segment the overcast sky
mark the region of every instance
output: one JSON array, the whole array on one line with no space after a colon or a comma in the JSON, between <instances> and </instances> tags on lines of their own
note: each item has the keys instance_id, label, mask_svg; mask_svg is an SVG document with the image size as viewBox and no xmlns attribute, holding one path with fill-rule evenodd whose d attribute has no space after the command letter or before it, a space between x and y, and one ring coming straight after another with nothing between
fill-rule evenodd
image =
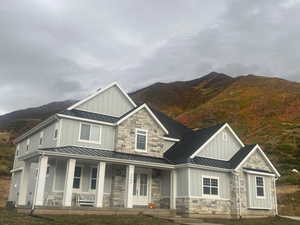
<instances>
[{"instance_id":1,"label":"overcast sky","mask_svg":"<svg viewBox=\"0 0 300 225\"><path fill-rule=\"evenodd\" d=\"M236 1L232 0L184 0L106 0L2 0L0 9L0 114L23 108L40 105L53 101L80 98L113 81L117 81L128 91L132 91L155 82L193 79L213 71L221 72L234 76L245 74L256 74L280 77L300 82L300 1L294 0L240 0Z\"/></svg>"}]
</instances>

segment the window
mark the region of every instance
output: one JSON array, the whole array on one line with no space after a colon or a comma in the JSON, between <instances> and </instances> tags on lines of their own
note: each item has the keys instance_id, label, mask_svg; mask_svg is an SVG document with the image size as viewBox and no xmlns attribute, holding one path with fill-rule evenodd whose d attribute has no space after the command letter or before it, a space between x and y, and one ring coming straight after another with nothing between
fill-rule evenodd
<instances>
[{"instance_id":1,"label":"window","mask_svg":"<svg viewBox=\"0 0 300 225\"><path fill-rule=\"evenodd\" d=\"M46 177L49 177L50 173L50 166L48 164L46 172Z\"/></svg>"},{"instance_id":2,"label":"window","mask_svg":"<svg viewBox=\"0 0 300 225\"><path fill-rule=\"evenodd\" d=\"M219 194L218 190L219 188L219 182L218 178L203 177L203 195L218 196Z\"/></svg>"},{"instance_id":3,"label":"window","mask_svg":"<svg viewBox=\"0 0 300 225\"><path fill-rule=\"evenodd\" d=\"M100 139L101 134L101 130L100 126L96 125L89 124L83 123L81 123L80 130L80 135L79 140L82 141L90 142L95 143L101 143L101 137Z\"/></svg>"},{"instance_id":4,"label":"window","mask_svg":"<svg viewBox=\"0 0 300 225\"><path fill-rule=\"evenodd\" d=\"M29 150L30 140L31 139L27 139L26 146L26 151L28 151Z\"/></svg>"},{"instance_id":5,"label":"window","mask_svg":"<svg viewBox=\"0 0 300 225\"><path fill-rule=\"evenodd\" d=\"M146 130L136 129L136 140L135 149L138 151L147 151L146 147L147 145L147 132Z\"/></svg>"},{"instance_id":6,"label":"window","mask_svg":"<svg viewBox=\"0 0 300 225\"><path fill-rule=\"evenodd\" d=\"M257 176L256 179L256 196L259 197L263 198L264 196L264 181L263 177L261 177Z\"/></svg>"},{"instance_id":7,"label":"window","mask_svg":"<svg viewBox=\"0 0 300 225\"><path fill-rule=\"evenodd\" d=\"M96 169L95 167L91 169L91 173L90 188L92 190L96 190L97 173L97 167Z\"/></svg>"},{"instance_id":8,"label":"window","mask_svg":"<svg viewBox=\"0 0 300 225\"><path fill-rule=\"evenodd\" d=\"M73 182L73 189L80 189L81 180L82 168L83 167L76 166L75 168Z\"/></svg>"},{"instance_id":9,"label":"window","mask_svg":"<svg viewBox=\"0 0 300 225\"><path fill-rule=\"evenodd\" d=\"M41 132L40 133L39 145L42 145L43 144L43 140L44 132L43 131Z\"/></svg>"}]
</instances>

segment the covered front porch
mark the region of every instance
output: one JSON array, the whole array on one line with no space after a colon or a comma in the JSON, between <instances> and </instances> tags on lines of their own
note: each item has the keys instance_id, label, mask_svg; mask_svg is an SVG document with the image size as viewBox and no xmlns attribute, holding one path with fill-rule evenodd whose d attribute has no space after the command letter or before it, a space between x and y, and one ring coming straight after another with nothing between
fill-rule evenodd
<instances>
[{"instance_id":1,"label":"covered front porch","mask_svg":"<svg viewBox=\"0 0 300 225\"><path fill-rule=\"evenodd\" d=\"M176 175L171 166L150 162L152 163L133 160L123 160L123 163L114 159L106 158L101 160L94 156L94 159L81 157L70 157L61 155L45 154L38 154L24 159L25 165L21 174L20 186L17 205L33 208L76 208L80 207L91 208L145 208L168 209L175 209Z\"/></svg>"}]
</instances>

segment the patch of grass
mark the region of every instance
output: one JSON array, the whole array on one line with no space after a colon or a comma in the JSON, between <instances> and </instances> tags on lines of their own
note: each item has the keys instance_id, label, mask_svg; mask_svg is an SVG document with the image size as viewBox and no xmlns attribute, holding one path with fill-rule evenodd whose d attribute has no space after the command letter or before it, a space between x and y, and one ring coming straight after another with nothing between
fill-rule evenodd
<instances>
[{"instance_id":1,"label":"patch of grass","mask_svg":"<svg viewBox=\"0 0 300 225\"><path fill-rule=\"evenodd\" d=\"M299 225L300 223L299 221L278 217L269 217L271 218L266 218L248 219L235 220L223 219L204 219L204 222L210 223L214 223L226 225Z\"/></svg>"},{"instance_id":2,"label":"patch of grass","mask_svg":"<svg viewBox=\"0 0 300 225\"><path fill-rule=\"evenodd\" d=\"M282 215L293 215L300 216L300 191L295 191L297 192L294 192L286 194L278 194L279 212ZM299 223L300 225L300 222Z\"/></svg>"},{"instance_id":3,"label":"patch of grass","mask_svg":"<svg viewBox=\"0 0 300 225\"><path fill-rule=\"evenodd\" d=\"M118 216L112 215L114 216L94 215L82 215L84 216L76 215L72 215L38 216L31 216L22 214L18 214L12 210L0 209L0 224L3 225L70 225L130 225L176 225L161 219L152 217L139 215L137 216L118 215Z\"/></svg>"}]
</instances>

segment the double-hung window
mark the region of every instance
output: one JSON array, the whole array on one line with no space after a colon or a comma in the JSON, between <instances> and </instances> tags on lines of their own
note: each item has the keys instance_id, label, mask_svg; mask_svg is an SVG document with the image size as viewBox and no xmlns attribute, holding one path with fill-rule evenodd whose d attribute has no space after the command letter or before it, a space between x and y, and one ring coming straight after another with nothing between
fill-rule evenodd
<instances>
[{"instance_id":1,"label":"double-hung window","mask_svg":"<svg viewBox=\"0 0 300 225\"><path fill-rule=\"evenodd\" d=\"M92 190L96 190L97 173L97 169L98 168L95 167L91 168L91 174L90 185L90 189Z\"/></svg>"},{"instance_id":2,"label":"double-hung window","mask_svg":"<svg viewBox=\"0 0 300 225\"><path fill-rule=\"evenodd\" d=\"M202 180L203 195L210 196L215 196L215 197L219 196L219 179L217 178L207 177L203 177Z\"/></svg>"},{"instance_id":3,"label":"double-hung window","mask_svg":"<svg viewBox=\"0 0 300 225\"><path fill-rule=\"evenodd\" d=\"M265 194L264 193L264 178L260 176L256 176L256 196L259 198L264 198Z\"/></svg>"},{"instance_id":4,"label":"double-hung window","mask_svg":"<svg viewBox=\"0 0 300 225\"><path fill-rule=\"evenodd\" d=\"M136 129L135 143L135 147L136 151L145 151L146 153L147 149L147 131L145 130L140 129Z\"/></svg>"},{"instance_id":5,"label":"double-hung window","mask_svg":"<svg viewBox=\"0 0 300 225\"><path fill-rule=\"evenodd\" d=\"M81 183L82 167L78 166L75 167L73 182L73 189L80 189Z\"/></svg>"},{"instance_id":6,"label":"double-hung window","mask_svg":"<svg viewBox=\"0 0 300 225\"><path fill-rule=\"evenodd\" d=\"M81 141L95 143L100 144L101 142L101 127L98 125L91 124L85 123L81 123L80 127L80 131L79 140Z\"/></svg>"}]
</instances>

